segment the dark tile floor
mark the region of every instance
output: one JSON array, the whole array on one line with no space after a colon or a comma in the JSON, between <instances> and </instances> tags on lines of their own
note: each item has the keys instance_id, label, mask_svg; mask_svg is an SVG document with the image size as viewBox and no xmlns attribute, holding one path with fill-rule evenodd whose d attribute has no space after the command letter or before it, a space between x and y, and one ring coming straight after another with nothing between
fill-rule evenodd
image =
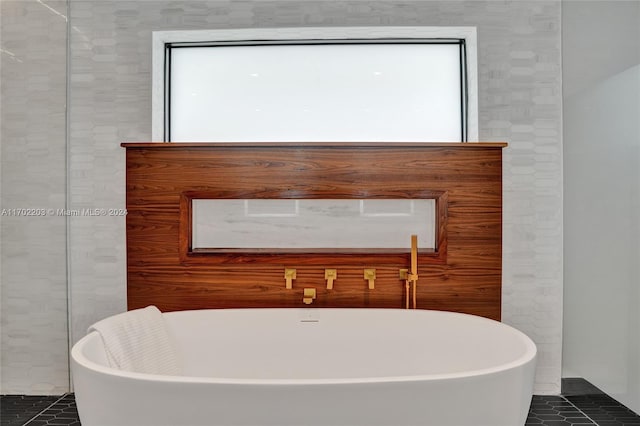
<instances>
[{"instance_id":1,"label":"dark tile floor","mask_svg":"<svg viewBox=\"0 0 640 426\"><path fill-rule=\"evenodd\" d=\"M51 426L66 425L81 426L76 408L74 394L67 394L60 397L52 396L38 396L4 395L0 396L0 426L21 426L25 425L34 426Z\"/></svg>"},{"instance_id":2,"label":"dark tile floor","mask_svg":"<svg viewBox=\"0 0 640 426\"><path fill-rule=\"evenodd\" d=\"M583 379L563 379L562 388L563 396L534 396L525 426L541 425L546 426L640 426L640 417L636 414ZM0 397L1 409L0 414L1 426L56 426L61 425L80 426L73 394L68 394L61 397L4 395Z\"/></svg>"},{"instance_id":3,"label":"dark tile floor","mask_svg":"<svg viewBox=\"0 0 640 426\"><path fill-rule=\"evenodd\" d=\"M585 425L608 426L640 426L640 416L609 396L587 381L581 378L564 378L562 382L562 396L534 396L532 402L528 418L525 426L541 425L546 426L578 426Z\"/></svg>"},{"instance_id":4,"label":"dark tile floor","mask_svg":"<svg viewBox=\"0 0 640 426\"><path fill-rule=\"evenodd\" d=\"M525 426L531 426L535 425L554 426L597 425L575 406L571 403L561 396L534 396L532 402L529 414Z\"/></svg>"},{"instance_id":5,"label":"dark tile floor","mask_svg":"<svg viewBox=\"0 0 640 426\"><path fill-rule=\"evenodd\" d=\"M0 417L2 426L21 426L26 422L48 408L62 397L56 396L35 396L13 395L4 395L0 397Z\"/></svg>"},{"instance_id":6,"label":"dark tile floor","mask_svg":"<svg viewBox=\"0 0 640 426\"><path fill-rule=\"evenodd\" d=\"M604 393L599 395L584 395L566 396L567 400L576 406L598 426L623 426L640 425L640 416Z\"/></svg>"}]
</instances>

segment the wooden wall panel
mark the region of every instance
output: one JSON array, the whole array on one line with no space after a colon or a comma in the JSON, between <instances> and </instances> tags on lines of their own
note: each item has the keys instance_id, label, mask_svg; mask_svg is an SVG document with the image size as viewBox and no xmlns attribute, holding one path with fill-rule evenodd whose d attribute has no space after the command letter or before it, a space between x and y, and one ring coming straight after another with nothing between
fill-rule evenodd
<instances>
[{"instance_id":1,"label":"wooden wall panel","mask_svg":"<svg viewBox=\"0 0 640 426\"><path fill-rule=\"evenodd\" d=\"M430 144L337 144L333 143L237 144L124 143L127 150L127 204L128 308L133 309L154 304L164 311L191 309L245 307L302 307L303 287L316 287L318 295L311 307L371 307L400 308L404 306L404 282L400 280L398 270L409 267L409 240L406 252L390 250L362 253L265 253L247 252L222 255L213 253L190 253L185 232L188 215L184 208L187 194L217 198L405 198L439 196L444 218L440 235L444 237L436 253L421 253L419 259L418 308L460 311L500 320L501 298L502 183L502 150L504 143ZM338 277L332 290L325 289L324 268L338 268ZM370 291L362 275L365 267L377 269L376 289ZM299 271L292 290L285 289L284 267L294 267Z\"/></svg>"}]
</instances>

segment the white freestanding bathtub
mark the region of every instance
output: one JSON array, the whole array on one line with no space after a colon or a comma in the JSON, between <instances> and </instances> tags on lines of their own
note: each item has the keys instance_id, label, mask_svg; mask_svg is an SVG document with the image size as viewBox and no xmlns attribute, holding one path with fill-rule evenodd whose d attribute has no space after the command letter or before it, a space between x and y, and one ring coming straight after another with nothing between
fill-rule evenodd
<instances>
[{"instance_id":1,"label":"white freestanding bathtub","mask_svg":"<svg viewBox=\"0 0 640 426\"><path fill-rule=\"evenodd\" d=\"M78 411L83 426L148 425L152 426L241 425L310 425L371 426L375 425L488 426L524 426L531 399L536 355L535 344L522 333L504 324L484 318L456 313L419 310L364 309L236 309L173 312L162 314L179 352L183 373L179 376L162 376L129 372L108 368L101 337L94 331L82 339L72 348L72 367Z\"/></svg>"}]
</instances>

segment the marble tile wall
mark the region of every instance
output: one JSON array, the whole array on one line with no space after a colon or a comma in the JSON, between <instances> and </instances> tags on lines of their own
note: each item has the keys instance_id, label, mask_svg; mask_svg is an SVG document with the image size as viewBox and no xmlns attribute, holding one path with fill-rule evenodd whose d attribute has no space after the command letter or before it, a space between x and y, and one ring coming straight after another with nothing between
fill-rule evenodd
<instances>
[{"instance_id":1,"label":"marble tile wall","mask_svg":"<svg viewBox=\"0 0 640 426\"><path fill-rule=\"evenodd\" d=\"M504 181L504 275L503 320L532 336L540 348L535 393L557 393L560 389L562 310L562 209L560 1L439 1L393 2L383 1L142 1L70 0L70 134L69 195L72 208L124 208L124 150L118 145L122 141L147 141L151 139L151 33L155 30L171 30L308 26L478 26L480 140L510 142L505 154ZM74 217L70 224L71 339L78 340L93 321L126 309L126 261L124 216ZM52 367L64 372L65 364ZM30 298L27 286L22 297Z\"/></svg>"},{"instance_id":2,"label":"marble tile wall","mask_svg":"<svg viewBox=\"0 0 640 426\"><path fill-rule=\"evenodd\" d=\"M57 0L38 2L34 0L4 1L0 3L1 133L1 236L1 348L2 352L0 393L31 394L61 394L68 391L66 244L66 218L49 209L65 209L66 174L65 159L66 60L67 42L66 1Z\"/></svg>"}]
</instances>

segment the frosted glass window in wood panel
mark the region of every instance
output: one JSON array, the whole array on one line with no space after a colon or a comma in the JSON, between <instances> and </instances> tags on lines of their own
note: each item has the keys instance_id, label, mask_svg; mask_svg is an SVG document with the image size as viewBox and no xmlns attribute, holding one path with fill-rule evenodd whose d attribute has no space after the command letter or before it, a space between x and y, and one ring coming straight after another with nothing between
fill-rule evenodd
<instances>
[{"instance_id":1,"label":"frosted glass window in wood panel","mask_svg":"<svg viewBox=\"0 0 640 426\"><path fill-rule=\"evenodd\" d=\"M418 234L420 249L435 248L435 199L367 199L363 200L341 199L302 199L298 200L278 199L194 199L192 207L192 249L251 249L270 248L274 249L329 248L341 249L392 248L409 248L411 234Z\"/></svg>"}]
</instances>

